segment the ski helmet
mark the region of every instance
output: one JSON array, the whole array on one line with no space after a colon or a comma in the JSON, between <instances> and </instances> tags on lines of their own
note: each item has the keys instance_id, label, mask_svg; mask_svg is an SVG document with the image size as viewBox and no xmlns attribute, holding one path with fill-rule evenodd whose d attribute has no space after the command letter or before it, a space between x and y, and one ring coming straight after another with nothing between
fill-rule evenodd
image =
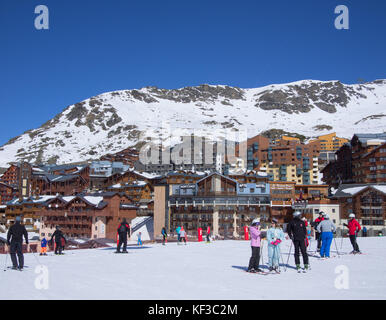
<instances>
[{"instance_id":1,"label":"ski helmet","mask_svg":"<svg viewBox=\"0 0 386 320\"><path fill-rule=\"evenodd\" d=\"M329 219L329 215L328 214L324 214L324 217L327 221Z\"/></svg>"},{"instance_id":2,"label":"ski helmet","mask_svg":"<svg viewBox=\"0 0 386 320\"><path fill-rule=\"evenodd\" d=\"M324 216L326 214L322 211L320 211L319 214L320 215Z\"/></svg>"},{"instance_id":3,"label":"ski helmet","mask_svg":"<svg viewBox=\"0 0 386 320\"><path fill-rule=\"evenodd\" d=\"M294 217L299 217L301 214L301 212L299 211L295 211L293 214Z\"/></svg>"},{"instance_id":4,"label":"ski helmet","mask_svg":"<svg viewBox=\"0 0 386 320\"><path fill-rule=\"evenodd\" d=\"M272 218L272 223L273 223L277 224L278 222L279 221L275 218Z\"/></svg>"},{"instance_id":5,"label":"ski helmet","mask_svg":"<svg viewBox=\"0 0 386 320\"><path fill-rule=\"evenodd\" d=\"M256 225L260 225L260 223L259 218L258 220L257 218L252 221L252 226Z\"/></svg>"},{"instance_id":6,"label":"ski helmet","mask_svg":"<svg viewBox=\"0 0 386 320\"><path fill-rule=\"evenodd\" d=\"M355 216L352 212L350 215L349 213L349 218L355 218Z\"/></svg>"}]
</instances>

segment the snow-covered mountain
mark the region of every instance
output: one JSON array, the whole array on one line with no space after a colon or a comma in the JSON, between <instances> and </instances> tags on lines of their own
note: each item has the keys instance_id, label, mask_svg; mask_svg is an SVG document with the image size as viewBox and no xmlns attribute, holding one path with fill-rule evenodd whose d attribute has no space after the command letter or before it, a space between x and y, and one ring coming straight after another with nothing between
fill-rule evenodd
<instances>
[{"instance_id":1,"label":"snow-covered mountain","mask_svg":"<svg viewBox=\"0 0 386 320\"><path fill-rule=\"evenodd\" d=\"M107 153L113 153L131 146L140 146L151 137L156 137L163 133L163 140L171 133L160 129L162 125L170 124L172 134L183 135L190 130L201 130L200 135L208 135L218 131L242 129L247 130L250 137L270 129L279 129L304 135L309 138L335 131L338 136L350 138L355 133L373 133L386 131L386 80L378 80L364 84L346 85L338 81L326 81L305 80L286 84L275 84L259 88L244 89L222 85L203 85L170 90L153 87L104 93L70 106L39 128L27 131L23 134L12 139L0 148L0 166L5 167L9 162L24 159L31 162L66 163L98 158Z\"/></svg>"}]
</instances>

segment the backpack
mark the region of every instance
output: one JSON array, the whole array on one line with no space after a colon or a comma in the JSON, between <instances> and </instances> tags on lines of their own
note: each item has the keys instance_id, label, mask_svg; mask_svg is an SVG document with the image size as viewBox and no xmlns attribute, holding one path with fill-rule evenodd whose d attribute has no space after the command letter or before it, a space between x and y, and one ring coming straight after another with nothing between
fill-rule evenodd
<instances>
[{"instance_id":1,"label":"backpack","mask_svg":"<svg viewBox=\"0 0 386 320\"><path fill-rule=\"evenodd\" d=\"M125 233L126 231L126 224L121 224L119 228L119 233Z\"/></svg>"}]
</instances>

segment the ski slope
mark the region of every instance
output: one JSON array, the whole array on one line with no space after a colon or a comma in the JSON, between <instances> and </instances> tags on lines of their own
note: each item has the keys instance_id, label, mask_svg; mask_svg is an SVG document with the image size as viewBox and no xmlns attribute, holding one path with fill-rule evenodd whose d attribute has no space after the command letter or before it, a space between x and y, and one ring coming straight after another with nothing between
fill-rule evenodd
<instances>
[{"instance_id":1,"label":"ski slope","mask_svg":"<svg viewBox=\"0 0 386 320\"><path fill-rule=\"evenodd\" d=\"M344 255L326 260L321 260L310 256L311 272L299 274L294 270L294 258L291 254L288 271L280 274L265 275L251 274L242 271L247 266L250 256L250 241L218 241L207 244L203 242L184 245L169 243L165 246L158 244L145 245L141 247L133 246L128 247L129 254L114 254L114 248L107 248L67 251L65 256L54 256L51 251L50 256L42 257L30 253L25 255L25 263L28 268L21 272L8 269L0 274L0 299L125 299L160 299L173 300L196 299L234 299L238 300L263 299L386 299L386 278L384 274L384 267L386 263L386 238L359 238L358 242L361 250L367 254L360 255ZM38 263L46 266L48 273L48 289L36 289L35 282L41 274L34 273ZM335 272L337 266L347 266L349 289L339 289L335 287L336 278L341 276ZM285 264L290 243L287 239L282 246L283 259ZM352 251L349 239L345 238L343 243L342 252ZM4 268L5 255L0 255L1 268ZM265 244L263 259L267 262L267 249ZM332 254L337 255L333 241L332 246ZM340 250L341 239L335 240ZM316 244L313 240L310 247L314 250ZM12 264L8 256L8 265Z\"/></svg>"}]
</instances>

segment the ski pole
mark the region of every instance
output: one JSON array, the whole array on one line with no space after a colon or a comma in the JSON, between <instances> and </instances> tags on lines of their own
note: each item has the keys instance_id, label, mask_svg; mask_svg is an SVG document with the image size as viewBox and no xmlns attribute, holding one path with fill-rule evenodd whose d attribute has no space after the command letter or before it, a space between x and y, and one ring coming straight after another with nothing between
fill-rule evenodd
<instances>
[{"instance_id":1,"label":"ski pole","mask_svg":"<svg viewBox=\"0 0 386 320\"><path fill-rule=\"evenodd\" d=\"M336 238L334 236L334 241L337 253L339 258L340 258L340 256L336 242Z\"/></svg>"},{"instance_id":2,"label":"ski pole","mask_svg":"<svg viewBox=\"0 0 386 320\"><path fill-rule=\"evenodd\" d=\"M340 249L342 250L343 241L344 235L344 227L342 227L342 231L340 232L342 232L341 237L341 244Z\"/></svg>"},{"instance_id":3,"label":"ski pole","mask_svg":"<svg viewBox=\"0 0 386 320\"><path fill-rule=\"evenodd\" d=\"M6 257L5 259L4 272L6 271L7 266L7 262L8 254L10 253L6 252L8 253L5 253Z\"/></svg>"},{"instance_id":4,"label":"ski pole","mask_svg":"<svg viewBox=\"0 0 386 320\"><path fill-rule=\"evenodd\" d=\"M290 249L288 255L287 262L285 268L285 273L286 271L288 266L289 258L291 253L292 247L292 243L293 243L291 238L291 242Z\"/></svg>"},{"instance_id":5,"label":"ski pole","mask_svg":"<svg viewBox=\"0 0 386 320\"><path fill-rule=\"evenodd\" d=\"M262 265L264 265L263 251L264 243L264 239L262 239L261 244L261 256L260 254L262 261Z\"/></svg>"}]
</instances>

